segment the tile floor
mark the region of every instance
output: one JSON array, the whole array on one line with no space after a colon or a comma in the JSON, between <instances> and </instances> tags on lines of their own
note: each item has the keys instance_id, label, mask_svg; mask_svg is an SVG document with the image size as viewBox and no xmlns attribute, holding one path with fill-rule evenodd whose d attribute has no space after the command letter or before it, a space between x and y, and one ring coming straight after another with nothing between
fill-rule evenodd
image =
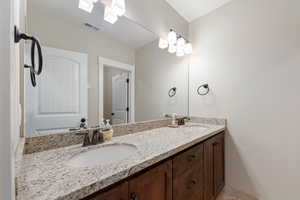
<instances>
[{"instance_id":1,"label":"tile floor","mask_svg":"<svg viewBox=\"0 0 300 200\"><path fill-rule=\"evenodd\" d=\"M217 200L242 200L242 199L235 197L225 193L226 192L223 192L218 196Z\"/></svg>"}]
</instances>

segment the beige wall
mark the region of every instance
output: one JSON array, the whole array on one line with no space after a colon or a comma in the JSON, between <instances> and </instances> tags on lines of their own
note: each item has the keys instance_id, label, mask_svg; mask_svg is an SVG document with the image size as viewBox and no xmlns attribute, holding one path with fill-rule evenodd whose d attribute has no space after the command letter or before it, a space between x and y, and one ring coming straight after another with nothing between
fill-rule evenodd
<instances>
[{"instance_id":1,"label":"beige wall","mask_svg":"<svg viewBox=\"0 0 300 200\"><path fill-rule=\"evenodd\" d=\"M90 86L88 94L88 117L89 125L97 125L99 120L98 114L99 96L99 73L98 56L107 58L129 64L134 64L134 50L119 43L103 36L98 32L92 31L83 27L64 22L62 20L47 16L44 14L40 13L36 10L32 12L29 6L28 17L28 27L30 33L38 37L43 45L56 48L74 51L88 54L88 72L89 86Z\"/></svg>"},{"instance_id":2,"label":"beige wall","mask_svg":"<svg viewBox=\"0 0 300 200\"><path fill-rule=\"evenodd\" d=\"M0 104L0 124L1 128L0 151L0 199L11 199L12 182L11 163L11 155L10 118L10 63L10 52L8 51L10 47L10 1L8 0L1 3L0 12L0 78L0 97L1 95Z\"/></svg>"},{"instance_id":3,"label":"beige wall","mask_svg":"<svg viewBox=\"0 0 300 200\"><path fill-rule=\"evenodd\" d=\"M174 54L170 54L167 50L162 50L158 48L158 40L136 50L135 62L136 68L135 100L136 104L135 113L135 117L136 121L142 121L162 118L164 113L174 113L187 115L188 111L188 79L189 57L178 57ZM171 98L168 95L168 91L173 87L177 87L177 93L175 97Z\"/></svg>"},{"instance_id":4,"label":"beige wall","mask_svg":"<svg viewBox=\"0 0 300 200\"><path fill-rule=\"evenodd\" d=\"M19 141L21 116L20 109L20 92L19 88L20 84L19 77L20 79L20 53L22 50L19 44L14 44L13 31L14 25L17 25L23 32L22 20L24 17L24 5L22 1L18 0L6 0L1 2L0 13L0 97L0 124L1 128L0 151L0 200L15 200L15 185L14 181L15 177L15 169L14 162L16 149Z\"/></svg>"},{"instance_id":5,"label":"beige wall","mask_svg":"<svg viewBox=\"0 0 300 200\"><path fill-rule=\"evenodd\" d=\"M190 34L195 50L191 60L190 83L190 111L192 115L198 115L208 117L227 117L229 133L227 138L226 159L226 174L227 184L255 196L261 200L286 200L299 199L299 180L300 172L299 146L300 136L299 132L300 84L300 1L296 0L236 0L222 8L218 9L212 13L193 22L190 26ZM212 91L209 96L203 97L197 96L195 92L198 85L206 82L210 84Z\"/></svg>"}]
</instances>

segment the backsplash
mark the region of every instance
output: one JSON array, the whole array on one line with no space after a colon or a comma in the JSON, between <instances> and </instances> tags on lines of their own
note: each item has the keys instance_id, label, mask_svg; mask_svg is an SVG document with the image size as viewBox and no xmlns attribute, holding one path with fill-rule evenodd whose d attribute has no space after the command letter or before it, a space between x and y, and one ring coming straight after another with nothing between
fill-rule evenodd
<instances>
[{"instance_id":1,"label":"backsplash","mask_svg":"<svg viewBox=\"0 0 300 200\"><path fill-rule=\"evenodd\" d=\"M76 132L65 132L67 133L53 134L42 136L25 137L25 143L23 153L28 154L45 151L58 148L74 145L81 144L83 141L84 136L76 134ZM114 132L114 137L126 135L144 131L158 128L165 127L171 124L171 119L164 119L160 120L156 120L127 124L117 125L113 126ZM226 125L226 119L209 118L195 117L191 117L191 122L206 124L219 125Z\"/></svg>"},{"instance_id":2,"label":"backsplash","mask_svg":"<svg viewBox=\"0 0 300 200\"><path fill-rule=\"evenodd\" d=\"M75 134L77 132L65 132L67 133L52 134L41 136L26 137L25 139L24 154L28 154L45 151L58 148L79 144L82 144L84 136ZM148 130L164 127L168 126L172 121L169 119L164 119L162 120L157 120L142 122L127 124L117 125L113 126L114 132L114 137L119 136L125 135Z\"/></svg>"}]
</instances>

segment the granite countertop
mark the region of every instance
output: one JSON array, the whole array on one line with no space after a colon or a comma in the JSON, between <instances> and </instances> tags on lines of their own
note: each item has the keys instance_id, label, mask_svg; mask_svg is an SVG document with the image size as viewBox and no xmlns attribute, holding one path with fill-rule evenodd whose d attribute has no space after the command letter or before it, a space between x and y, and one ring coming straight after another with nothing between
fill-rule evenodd
<instances>
[{"instance_id":1,"label":"granite countertop","mask_svg":"<svg viewBox=\"0 0 300 200\"><path fill-rule=\"evenodd\" d=\"M125 136L115 137L110 141L96 146L84 147L77 145L36 153L25 155L16 162L17 186L17 200L77 200L83 198L146 168L200 142L216 134L225 129L225 125L213 125L203 124L207 129L198 126L174 128L165 127L141 132ZM76 154L111 144L128 144L137 146L137 152L133 154L130 158L106 166L102 165L95 167L85 167L81 168L68 166L66 162Z\"/></svg>"}]
</instances>

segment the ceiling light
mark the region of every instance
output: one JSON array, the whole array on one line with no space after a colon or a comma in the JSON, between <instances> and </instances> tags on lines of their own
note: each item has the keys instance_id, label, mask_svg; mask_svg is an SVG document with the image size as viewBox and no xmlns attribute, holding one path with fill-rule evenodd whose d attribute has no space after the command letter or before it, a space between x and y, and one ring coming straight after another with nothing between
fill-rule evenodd
<instances>
[{"instance_id":1,"label":"ceiling light","mask_svg":"<svg viewBox=\"0 0 300 200\"><path fill-rule=\"evenodd\" d=\"M168 47L168 41L164 39L160 38L159 43L159 48L164 49Z\"/></svg>"},{"instance_id":2,"label":"ceiling light","mask_svg":"<svg viewBox=\"0 0 300 200\"><path fill-rule=\"evenodd\" d=\"M170 45L175 45L177 41L177 35L175 31L171 29L168 35L168 41Z\"/></svg>"},{"instance_id":3,"label":"ceiling light","mask_svg":"<svg viewBox=\"0 0 300 200\"><path fill-rule=\"evenodd\" d=\"M192 54L193 52L192 44L188 42L188 43L185 44L184 49L185 54Z\"/></svg>"},{"instance_id":4,"label":"ceiling light","mask_svg":"<svg viewBox=\"0 0 300 200\"><path fill-rule=\"evenodd\" d=\"M96 4L97 0L79 0L79 8L87 12L91 13L93 9L94 5L95 2Z\"/></svg>"},{"instance_id":5,"label":"ceiling light","mask_svg":"<svg viewBox=\"0 0 300 200\"><path fill-rule=\"evenodd\" d=\"M176 45L173 44L169 44L168 52L171 53L171 54L176 52L177 50L177 49Z\"/></svg>"},{"instance_id":6,"label":"ceiling light","mask_svg":"<svg viewBox=\"0 0 300 200\"><path fill-rule=\"evenodd\" d=\"M125 4L125 0L113 0L112 3L111 8L112 6L113 13L119 16L121 16L125 14L126 10Z\"/></svg>"},{"instance_id":7,"label":"ceiling light","mask_svg":"<svg viewBox=\"0 0 300 200\"><path fill-rule=\"evenodd\" d=\"M115 14L111 8L112 7L107 6L105 7L104 20L106 21L112 24L113 24L118 20L118 16Z\"/></svg>"}]
</instances>

